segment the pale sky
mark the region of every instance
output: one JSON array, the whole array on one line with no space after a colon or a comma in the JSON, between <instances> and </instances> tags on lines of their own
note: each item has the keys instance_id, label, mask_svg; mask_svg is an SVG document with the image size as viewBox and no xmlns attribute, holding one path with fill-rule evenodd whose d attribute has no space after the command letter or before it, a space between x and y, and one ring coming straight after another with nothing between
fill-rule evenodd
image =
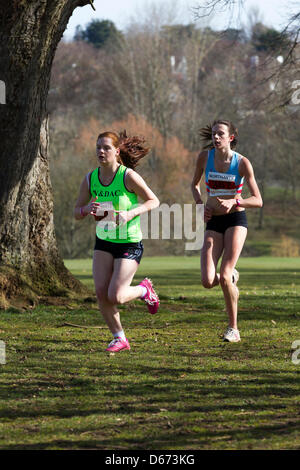
<instances>
[{"instance_id":1,"label":"pale sky","mask_svg":"<svg viewBox=\"0 0 300 470\"><path fill-rule=\"evenodd\" d=\"M195 21L195 17L191 8L200 4L202 0L95 0L94 3L96 10L95 12L90 5L76 8L72 16L69 21L67 29L64 35L64 39L69 40L73 38L76 26L80 24L83 28L93 19L107 19L113 21L118 29L125 29L131 17L138 18L153 3L158 6L158 11L169 6L169 10L176 16L172 19L174 23L191 23ZM267 26L280 30L284 25L287 20L290 9L294 5L295 12L297 2L292 0L244 0L244 10L241 17L243 22L246 22L247 12L251 7L258 7L260 13L260 17ZM209 25L214 29L225 29L228 25L228 15L221 12L216 12L213 18L209 21ZM198 19L195 24L201 25ZM234 22L233 27L238 25Z\"/></svg>"}]
</instances>

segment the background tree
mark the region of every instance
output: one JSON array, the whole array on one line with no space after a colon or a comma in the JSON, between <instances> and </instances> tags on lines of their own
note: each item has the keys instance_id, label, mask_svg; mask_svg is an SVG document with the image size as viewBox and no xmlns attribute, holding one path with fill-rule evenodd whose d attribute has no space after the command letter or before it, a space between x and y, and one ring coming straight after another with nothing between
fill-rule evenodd
<instances>
[{"instance_id":1,"label":"background tree","mask_svg":"<svg viewBox=\"0 0 300 470\"><path fill-rule=\"evenodd\" d=\"M265 73L262 82L256 81L255 85L258 89L262 86L261 98L256 104L256 106L269 106L271 110L277 107L284 106L290 102L293 94L293 76L298 73L300 56L299 47L300 21L300 13L297 2L293 3L289 2L290 8L295 10L290 15L285 25L280 32L266 27L259 22L252 27L253 37L253 43L257 50L269 53L260 64L261 68L268 69L268 75ZM197 19L210 17L212 13L219 13L229 12L232 18L236 12L240 15L245 5L245 0L200 0L195 10ZM266 92L265 87L266 81L272 81L274 86ZM274 54L282 54L282 60L278 61L274 61Z\"/></svg>"},{"instance_id":2,"label":"background tree","mask_svg":"<svg viewBox=\"0 0 300 470\"><path fill-rule=\"evenodd\" d=\"M122 41L122 33L118 30L113 22L109 20L100 20L94 19L89 23L85 29L82 29L81 26L77 26L74 38L76 41L80 40L85 41L90 44L97 48L102 48L108 44L112 45L116 45Z\"/></svg>"},{"instance_id":3,"label":"background tree","mask_svg":"<svg viewBox=\"0 0 300 470\"><path fill-rule=\"evenodd\" d=\"M70 122L60 121L59 125L53 136L51 174L54 182L55 222L58 242L64 257L68 258L85 257L91 257L95 236L95 224L92 218L87 218L79 224L75 223L72 216L72 209L82 178L97 166L97 160L95 154L95 138L101 129L111 129L116 132L126 128L128 135L143 135L151 149L151 154L142 160L137 170L159 196L163 202L169 204L189 202L189 194L186 190L192 177L194 154L188 151L176 137L165 138L162 134L142 117L129 114L122 120L117 120L104 125L103 121L92 118L85 122L81 122L76 131L76 139L70 132L70 139L68 148L61 148L57 144L60 140L60 136L63 130L70 126ZM153 241L145 239L145 253L163 254L167 250L171 253L182 252L184 243L179 241L176 246L171 247L170 241ZM186 170L180 175L183 166ZM155 168L153 168L153 161L155 157ZM148 234L144 233L145 238L148 238Z\"/></svg>"},{"instance_id":4,"label":"background tree","mask_svg":"<svg viewBox=\"0 0 300 470\"><path fill-rule=\"evenodd\" d=\"M218 117L228 117L239 127L240 139L238 150L253 162L257 179L264 197L264 208L248 212L251 226L244 253L248 255L268 254L283 234L298 243L300 228L296 215L299 196L299 153L297 147L299 132L296 122L299 117L299 106L288 104L270 113L264 101L267 95L280 97L294 75L273 74L278 68L277 54L266 50L257 51L251 39L253 27L263 21L257 11L251 14L245 35L233 31L217 33L201 21L192 25L181 25L145 9L142 21L130 22L124 32L124 40L120 48L105 47L98 49L85 42L60 42L52 69L51 85L48 100L50 113L51 151L51 177L53 182L55 223L58 243L64 258L91 256L95 228L92 220L77 224L72 221L72 210L83 175L95 167L95 137L101 130L126 128L130 133L145 135L153 151L137 168L155 190L162 202L183 204L192 202L189 186L196 156L201 148L198 129ZM184 244L177 240L153 240L145 239L145 253L168 254L184 254Z\"/></svg>"},{"instance_id":5,"label":"background tree","mask_svg":"<svg viewBox=\"0 0 300 470\"><path fill-rule=\"evenodd\" d=\"M290 47L291 46L291 42L286 32L280 32L272 28L267 27L261 23L258 23L254 25L253 24L251 41L257 51L262 51L273 54L285 54Z\"/></svg>"},{"instance_id":6,"label":"background tree","mask_svg":"<svg viewBox=\"0 0 300 470\"><path fill-rule=\"evenodd\" d=\"M58 252L53 222L53 205L49 173L48 152L48 121L46 111L46 101L50 79L50 71L55 51L73 11L76 7L88 4L89 0L13 0L9 2L1 0L0 4L2 20L0 24L0 62L1 78L6 84L6 105L0 105L0 135L1 143L0 166L1 170L0 191L0 284L2 305L15 295L29 297L33 300L42 294L57 294L66 288L72 288L78 284L65 268Z\"/></svg>"}]
</instances>

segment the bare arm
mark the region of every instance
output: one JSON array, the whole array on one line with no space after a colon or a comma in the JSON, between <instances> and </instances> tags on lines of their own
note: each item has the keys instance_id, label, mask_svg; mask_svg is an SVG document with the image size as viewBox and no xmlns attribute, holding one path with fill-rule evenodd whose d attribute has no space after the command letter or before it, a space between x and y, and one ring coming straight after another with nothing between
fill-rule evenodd
<instances>
[{"instance_id":1,"label":"bare arm","mask_svg":"<svg viewBox=\"0 0 300 470\"><path fill-rule=\"evenodd\" d=\"M197 161L195 170L191 186L193 197L197 206L199 204L204 204L201 196L200 185L201 178L204 172L208 156L208 151L202 151L199 155ZM208 222L212 216L212 211L209 207L205 205L204 208L204 222Z\"/></svg>"},{"instance_id":2,"label":"bare arm","mask_svg":"<svg viewBox=\"0 0 300 470\"><path fill-rule=\"evenodd\" d=\"M263 203L259 189L255 179L253 168L249 160L244 157L240 164L240 172L241 176L244 176L251 195L249 198L244 199L240 199L240 206L246 208L253 208L262 207Z\"/></svg>"},{"instance_id":3,"label":"bare arm","mask_svg":"<svg viewBox=\"0 0 300 470\"><path fill-rule=\"evenodd\" d=\"M197 161L195 170L193 178L191 185L191 188L194 200L195 200L196 204L203 204L202 198L201 197L200 184L201 178L203 174L206 163L207 157L207 151L202 151L199 155Z\"/></svg>"},{"instance_id":4,"label":"bare arm","mask_svg":"<svg viewBox=\"0 0 300 470\"><path fill-rule=\"evenodd\" d=\"M247 158L243 157L242 161L241 161L239 170L242 177L244 177L248 187L251 195L249 198L243 199L239 197L232 199L225 199L217 198L219 202L221 207L225 210L225 213L229 213L232 208L236 206L236 199L239 199L240 203L240 207L247 208L255 208L262 207L263 203L258 186L255 179L253 168L250 162Z\"/></svg>"},{"instance_id":5,"label":"bare arm","mask_svg":"<svg viewBox=\"0 0 300 470\"><path fill-rule=\"evenodd\" d=\"M94 199L90 202L91 198L90 192L88 186L87 178L85 177L82 182L80 188L79 194L74 210L74 216L76 220L80 220L84 218L86 215L90 214L94 215L96 211L97 206L101 205L100 204L95 202L96 198Z\"/></svg>"},{"instance_id":6,"label":"bare arm","mask_svg":"<svg viewBox=\"0 0 300 470\"><path fill-rule=\"evenodd\" d=\"M145 202L127 212L127 221L131 219L155 208L159 206L159 200L139 174L132 170L127 170L125 179L127 187L129 191L133 191L138 197Z\"/></svg>"}]
</instances>

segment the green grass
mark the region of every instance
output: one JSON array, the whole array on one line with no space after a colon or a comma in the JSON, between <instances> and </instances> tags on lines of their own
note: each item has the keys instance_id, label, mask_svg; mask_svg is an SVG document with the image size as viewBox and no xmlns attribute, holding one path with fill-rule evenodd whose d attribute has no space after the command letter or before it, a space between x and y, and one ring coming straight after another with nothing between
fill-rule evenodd
<instances>
[{"instance_id":1,"label":"green grass","mask_svg":"<svg viewBox=\"0 0 300 470\"><path fill-rule=\"evenodd\" d=\"M221 289L204 290L200 284L199 259L195 257L144 258L134 282L139 282L146 274L153 279L161 296L161 307L158 315L150 316L140 300L120 308L124 328L133 350L110 355L103 351L111 337L94 303L70 300L64 305L39 306L29 311L14 309L0 312L0 339L6 343L6 364L0 366L0 449L103 449L107 450L250 449L300 449L300 397L299 389L300 365L292 364L292 341L299 340L300 299L299 288L300 259L266 258L241 258L238 265L240 273L240 301L239 324L242 340L239 344L222 343L220 336L227 324ZM66 261L67 267L92 289L91 260ZM98 329L64 326L67 322L88 326L102 326Z\"/></svg>"}]
</instances>

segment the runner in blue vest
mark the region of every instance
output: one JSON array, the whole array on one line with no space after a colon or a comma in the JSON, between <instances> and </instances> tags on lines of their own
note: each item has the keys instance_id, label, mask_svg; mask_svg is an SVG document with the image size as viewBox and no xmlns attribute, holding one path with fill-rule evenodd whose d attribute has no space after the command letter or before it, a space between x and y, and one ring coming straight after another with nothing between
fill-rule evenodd
<instances>
[{"instance_id":1,"label":"runner in blue vest","mask_svg":"<svg viewBox=\"0 0 300 470\"><path fill-rule=\"evenodd\" d=\"M131 349L120 321L120 316L117 305L139 298L143 299L146 303L150 313L155 315L159 306L159 299L149 278L145 278L138 286L130 286L138 267L143 253L142 235L140 225L140 215L159 206L158 199L145 182L134 170L139 160L147 154L149 149L145 147L143 139L136 137L127 137L126 132L119 135L112 132L104 132L99 135L97 139L96 151L99 167L84 177L75 209L75 217L78 221L91 214L97 220L96 237L93 260L93 274L96 293L100 310L114 338L105 350L112 352ZM138 205L138 197L142 200L142 204Z\"/></svg>"},{"instance_id":2,"label":"runner in blue vest","mask_svg":"<svg viewBox=\"0 0 300 470\"><path fill-rule=\"evenodd\" d=\"M205 178L207 198L204 213L204 221L207 222L203 246L201 252L201 267L202 283L205 288L211 288L220 284L224 295L229 322L223 337L225 341L236 342L240 341L240 336L237 324L238 303L239 293L237 286L239 274L235 267L243 247L246 238L248 226L245 209L262 207L262 199L255 178L252 166L248 159L234 151L236 146L238 133L236 128L229 120L217 120L213 124L201 129L200 133L206 144L203 151L199 154L192 184L192 191L196 204L204 204L200 189L200 181L203 174ZM241 197L244 181L245 180L249 189L251 196L245 199ZM217 264L222 255L220 273L217 273Z\"/></svg>"}]
</instances>

